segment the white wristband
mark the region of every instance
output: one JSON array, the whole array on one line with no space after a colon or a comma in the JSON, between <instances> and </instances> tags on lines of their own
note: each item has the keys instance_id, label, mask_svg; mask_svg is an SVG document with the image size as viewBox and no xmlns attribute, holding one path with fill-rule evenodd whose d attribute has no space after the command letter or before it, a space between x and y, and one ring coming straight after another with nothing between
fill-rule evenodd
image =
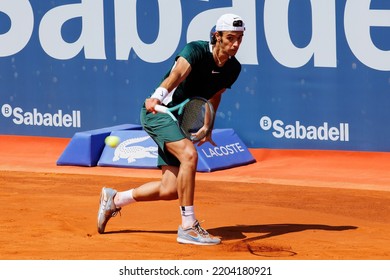
<instances>
[{"instance_id":1,"label":"white wristband","mask_svg":"<svg viewBox=\"0 0 390 280\"><path fill-rule=\"evenodd\" d=\"M158 99L161 103L164 99L168 94L169 93L168 90L162 87L158 87L154 92L151 97L152 98Z\"/></svg>"}]
</instances>

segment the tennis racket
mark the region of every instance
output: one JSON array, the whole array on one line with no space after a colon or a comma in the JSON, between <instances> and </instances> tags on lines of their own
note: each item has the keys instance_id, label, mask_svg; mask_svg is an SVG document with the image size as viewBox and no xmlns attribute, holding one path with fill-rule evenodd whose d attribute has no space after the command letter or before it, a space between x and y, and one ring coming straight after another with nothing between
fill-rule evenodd
<instances>
[{"instance_id":1,"label":"tennis racket","mask_svg":"<svg viewBox=\"0 0 390 280\"><path fill-rule=\"evenodd\" d=\"M168 114L178 125L182 132L185 137L194 142L199 141L208 135L211 131L213 126L215 113L212 104L208 100L201 97L194 97L188 99L177 105L173 107L169 108L162 105L156 105L154 109L158 112Z\"/></svg>"}]
</instances>

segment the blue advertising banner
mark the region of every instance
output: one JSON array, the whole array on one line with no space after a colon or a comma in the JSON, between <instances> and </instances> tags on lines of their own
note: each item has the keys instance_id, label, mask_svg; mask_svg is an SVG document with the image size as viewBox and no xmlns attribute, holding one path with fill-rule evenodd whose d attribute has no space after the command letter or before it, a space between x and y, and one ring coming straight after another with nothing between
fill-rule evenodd
<instances>
[{"instance_id":1,"label":"blue advertising banner","mask_svg":"<svg viewBox=\"0 0 390 280\"><path fill-rule=\"evenodd\" d=\"M198 0L183 1L177 0L64 0L60 1L16 0L1 0L0 5L0 134L64 137L71 137L77 132L127 123L139 123L140 108L146 97L153 91L172 64L175 56L187 42L194 40L208 40L218 17L226 12L240 15L247 25L243 42L237 56L242 65L242 71L236 83L225 93L217 115L215 128L233 128L249 148L350 150L363 151L390 151L389 139L390 99L390 1L384 0Z\"/></svg>"},{"instance_id":2,"label":"blue advertising banner","mask_svg":"<svg viewBox=\"0 0 390 280\"><path fill-rule=\"evenodd\" d=\"M115 147L105 146L102 151L99 159L97 163L98 166L127 167L138 168L157 168L158 149L157 145L144 130L122 130L120 131L112 131L110 135L119 137L120 143ZM200 146L196 145L199 157L197 171L202 172L208 172L235 167L252 163L256 161L240 138L236 134L233 129L216 129L213 133L216 146L206 143ZM69 157L75 160L79 160L79 154L74 153Z\"/></svg>"},{"instance_id":3,"label":"blue advertising banner","mask_svg":"<svg viewBox=\"0 0 390 280\"><path fill-rule=\"evenodd\" d=\"M119 137L120 141L119 145L116 147L105 146L103 150L100 158L97 164L99 166L129 167L138 168L157 168L158 149L157 145L145 131L141 130L137 131L113 131L110 135Z\"/></svg>"}]
</instances>

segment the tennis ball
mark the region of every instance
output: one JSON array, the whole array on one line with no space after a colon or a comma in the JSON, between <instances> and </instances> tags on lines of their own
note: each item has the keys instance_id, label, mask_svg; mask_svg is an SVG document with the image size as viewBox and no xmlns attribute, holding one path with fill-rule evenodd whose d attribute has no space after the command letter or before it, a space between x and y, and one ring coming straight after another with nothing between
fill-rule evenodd
<instances>
[{"instance_id":1,"label":"tennis ball","mask_svg":"<svg viewBox=\"0 0 390 280\"><path fill-rule=\"evenodd\" d=\"M105 138L105 144L113 148L115 148L120 142L120 138L118 136L114 136L110 135Z\"/></svg>"}]
</instances>

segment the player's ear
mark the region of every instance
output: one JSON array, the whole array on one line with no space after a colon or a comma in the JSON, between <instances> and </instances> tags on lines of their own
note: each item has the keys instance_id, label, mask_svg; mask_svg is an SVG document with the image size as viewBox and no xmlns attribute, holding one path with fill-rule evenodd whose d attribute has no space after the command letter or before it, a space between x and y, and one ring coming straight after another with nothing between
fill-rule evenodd
<instances>
[{"instance_id":1,"label":"player's ear","mask_svg":"<svg viewBox=\"0 0 390 280\"><path fill-rule=\"evenodd\" d=\"M223 42L222 41L223 32L219 31L220 32L217 32L216 36L218 44L219 43Z\"/></svg>"}]
</instances>

